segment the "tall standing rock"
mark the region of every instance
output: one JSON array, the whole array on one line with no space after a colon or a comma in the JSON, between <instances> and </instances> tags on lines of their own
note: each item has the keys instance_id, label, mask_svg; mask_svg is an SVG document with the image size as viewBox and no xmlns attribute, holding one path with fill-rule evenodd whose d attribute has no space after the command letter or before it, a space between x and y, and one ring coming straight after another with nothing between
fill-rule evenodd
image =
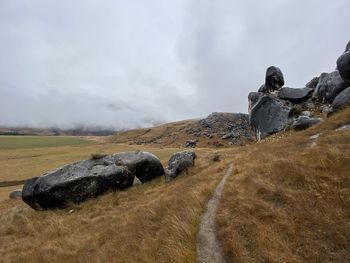
<instances>
[{"instance_id":1,"label":"tall standing rock","mask_svg":"<svg viewBox=\"0 0 350 263\"><path fill-rule=\"evenodd\" d=\"M273 66L271 66L266 70L265 83L261 88L260 86L259 92L266 93L270 93L280 89L284 84L284 79L282 71L277 67Z\"/></svg>"},{"instance_id":2,"label":"tall standing rock","mask_svg":"<svg viewBox=\"0 0 350 263\"><path fill-rule=\"evenodd\" d=\"M251 126L256 132L260 134L261 138L263 138L267 136L280 131L285 130L290 123L291 122L290 118L292 109L287 103L274 97L266 95L261 98L252 109L250 115L250 120Z\"/></svg>"}]
</instances>

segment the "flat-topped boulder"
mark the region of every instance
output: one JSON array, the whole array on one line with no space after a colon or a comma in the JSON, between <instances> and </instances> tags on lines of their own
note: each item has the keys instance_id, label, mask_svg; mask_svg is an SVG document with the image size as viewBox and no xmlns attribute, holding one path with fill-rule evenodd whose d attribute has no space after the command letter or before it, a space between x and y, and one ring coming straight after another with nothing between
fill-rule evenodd
<instances>
[{"instance_id":1,"label":"flat-topped boulder","mask_svg":"<svg viewBox=\"0 0 350 263\"><path fill-rule=\"evenodd\" d=\"M278 93L278 97L281 99L289 100L295 103L304 101L311 97L312 93L313 93L313 89L305 87L306 88L294 88L282 87Z\"/></svg>"},{"instance_id":2,"label":"flat-topped boulder","mask_svg":"<svg viewBox=\"0 0 350 263\"><path fill-rule=\"evenodd\" d=\"M35 177L25 181L22 192L22 200L35 209L63 208L68 206L72 203L80 203L88 199L96 197L110 191L121 190L132 186L135 175L142 183L164 174L164 169L159 159L151 153L145 152L123 152L110 155L95 159L86 160L66 165L53 171L50 171L39 177Z\"/></svg>"}]
</instances>

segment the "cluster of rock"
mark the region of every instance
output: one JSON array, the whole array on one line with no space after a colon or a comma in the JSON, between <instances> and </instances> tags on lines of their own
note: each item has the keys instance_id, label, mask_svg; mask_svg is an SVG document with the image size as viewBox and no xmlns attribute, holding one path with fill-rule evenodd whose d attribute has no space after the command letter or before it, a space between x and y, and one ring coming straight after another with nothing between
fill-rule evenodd
<instances>
[{"instance_id":1,"label":"cluster of rock","mask_svg":"<svg viewBox=\"0 0 350 263\"><path fill-rule=\"evenodd\" d=\"M150 153L137 151L138 152L126 152L109 155L100 158L81 161L67 165L38 177L36 177L26 180L21 193L22 200L34 209L38 210L56 208L63 208L68 206L72 203L80 203L88 199L96 197L110 191L120 190L125 189L133 185L135 177L144 183L160 176L165 175L166 180L170 181L194 164L195 155L193 151L187 151L174 154L169 161L169 165L165 171L158 157Z\"/></svg>"},{"instance_id":2,"label":"cluster of rock","mask_svg":"<svg viewBox=\"0 0 350 263\"><path fill-rule=\"evenodd\" d=\"M266 72L265 83L259 88L258 92L252 92L248 95L250 124L256 135L257 139L263 138L277 132L292 128L296 130L300 130L305 129L321 121L321 118L314 117L323 113L329 113L341 109L350 103L350 41L345 51L337 60L337 70L330 73L322 73L319 77L315 77L302 88L294 88L284 87L284 77L282 72L278 67L272 66L268 68Z\"/></svg>"}]
</instances>

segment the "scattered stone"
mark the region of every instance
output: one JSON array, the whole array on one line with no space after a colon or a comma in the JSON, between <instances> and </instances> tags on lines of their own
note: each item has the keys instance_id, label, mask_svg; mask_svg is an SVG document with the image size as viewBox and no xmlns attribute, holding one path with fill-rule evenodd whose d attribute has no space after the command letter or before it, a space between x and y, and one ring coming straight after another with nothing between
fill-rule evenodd
<instances>
[{"instance_id":1,"label":"scattered stone","mask_svg":"<svg viewBox=\"0 0 350 263\"><path fill-rule=\"evenodd\" d=\"M330 105L321 105L319 109L321 113L327 114L331 112L332 112L333 109L332 108Z\"/></svg>"},{"instance_id":2,"label":"scattered stone","mask_svg":"<svg viewBox=\"0 0 350 263\"><path fill-rule=\"evenodd\" d=\"M307 88L290 88L284 87L283 89L282 87L278 93L278 97L281 99L283 99L288 100L294 103L302 102L308 100L306 99L310 98L313 92L313 89Z\"/></svg>"},{"instance_id":3,"label":"scattered stone","mask_svg":"<svg viewBox=\"0 0 350 263\"><path fill-rule=\"evenodd\" d=\"M347 86L344 82L340 75L338 71L335 71L331 73L322 73L320 76L319 81L316 88L316 93L320 95L325 101L325 102L332 103L336 96L344 90Z\"/></svg>"},{"instance_id":4,"label":"scattered stone","mask_svg":"<svg viewBox=\"0 0 350 263\"><path fill-rule=\"evenodd\" d=\"M220 160L220 155L218 151L214 151L212 155L211 156L211 161L215 162L219 162Z\"/></svg>"},{"instance_id":5,"label":"scattered stone","mask_svg":"<svg viewBox=\"0 0 350 263\"><path fill-rule=\"evenodd\" d=\"M184 147L187 148L195 148L198 141L199 140L187 140L185 143Z\"/></svg>"},{"instance_id":6,"label":"scattered stone","mask_svg":"<svg viewBox=\"0 0 350 263\"><path fill-rule=\"evenodd\" d=\"M21 199L22 197L22 190L20 189L18 189L13 191L9 194L9 198L12 199Z\"/></svg>"},{"instance_id":7,"label":"scattered stone","mask_svg":"<svg viewBox=\"0 0 350 263\"><path fill-rule=\"evenodd\" d=\"M348 51L346 52L338 58L337 63L337 67L339 71L340 76L341 76L345 83L350 84L350 51Z\"/></svg>"},{"instance_id":8,"label":"scattered stone","mask_svg":"<svg viewBox=\"0 0 350 263\"><path fill-rule=\"evenodd\" d=\"M348 124L341 126L341 127L336 129L336 131L343 131L350 130L350 124Z\"/></svg>"},{"instance_id":9,"label":"scattered stone","mask_svg":"<svg viewBox=\"0 0 350 263\"><path fill-rule=\"evenodd\" d=\"M91 198L96 197L110 191L121 190L132 186L135 175L142 183L164 174L164 169L159 159L151 153L137 151L131 152L118 153L94 160L86 160L67 165L38 177L35 177L25 181L22 194L22 200L35 209L63 208L69 206L70 203L79 203Z\"/></svg>"},{"instance_id":10,"label":"scattered stone","mask_svg":"<svg viewBox=\"0 0 350 263\"><path fill-rule=\"evenodd\" d=\"M267 136L280 131L285 130L290 122L292 107L285 102L274 97L270 96L263 96L253 108L250 114L250 122L253 130L261 135L258 137L264 138Z\"/></svg>"},{"instance_id":11,"label":"scattered stone","mask_svg":"<svg viewBox=\"0 0 350 263\"><path fill-rule=\"evenodd\" d=\"M320 137L320 133L318 133L309 137L310 140L316 140Z\"/></svg>"},{"instance_id":12,"label":"scattered stone","mask_svg":"<svg viewBox=\"0 0 350 263\"><path fill-rule=\"evenodd\" d=\"M348 87L339 94L334 100L332 104L334 110L338 110L345 107L346 106L350 105L350 87Z\"/></svg>"},{"instance_id":13,"label":"scattered stone","mask_svg":"<svg viewBox=\"0 0 350 263\"><path fill-rule=\"evenodd\" d=\"M320 122L322 120L319 118L312 118L305 116L300 116L293 122L292 127L293 129L298 130L303 130L308 128Z\"/></svg>"},{"instance_id":14,"label":"scattered stone","mask_svg":"<svg viewBox=\"0 0 350 263\"><path fill-rule=\"evenodd\" d=\"M180 174L185 171L189 168L195 165L195 160L196 156L194 151L192 150L188 150L180 152L179 152L172 155L168 162L168 166L165 170L165 180L168 182L172 180L178 176Z\"/></svg>"},{"instance_id":15,"label":"scattered stone","mask_svg":"<svg viewBox=\"0 0 350 263\"><path fill-rule=\"evenodd\" d=\"M309 111L303 111L299 114L302 116L311 117L311 112Z\"/></svg>"},{"instance_id":16,"label":"scattered stone","mask_svg":"<svg viewBox=\"0 0 350 263\"><path fill-rule=\"evenodd\" d=\"M235 144L239 144L243 141L252 140L253 136L250 126L249 119L249 115L240 113L224 113L214 112L206 118L199 121L202 126L206 128L205 132L207 137L212 138L214 134L223 137L227 135L226 139L230 139Z\"/></svg>"}]
</instances>

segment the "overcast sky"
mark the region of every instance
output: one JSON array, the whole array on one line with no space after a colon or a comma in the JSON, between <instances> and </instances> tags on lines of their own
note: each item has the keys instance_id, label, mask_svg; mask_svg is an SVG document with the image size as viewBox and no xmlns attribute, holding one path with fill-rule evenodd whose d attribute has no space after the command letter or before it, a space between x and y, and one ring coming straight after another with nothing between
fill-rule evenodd
<instances>
[{"instance_id":1,"label":"overcast sky","mask_svg":"<svg viewBox=\"0 0 350 263\"><path fill-rule=\"evenodd\" d=\"M343 52L350 37L349 26L350 0L323 1L315 0L180 0L128 0L0 0L0 125L25 125L39 127L57 126L67 128L77 125L87 125L126 128L151 125L151 123L203 117L214 111L237 112L247 112L247 96L249 92L257 90L263 82L266 68L271 65L281 67L288 87L302 87L315 76L334 70L337 57Z\"/></svg>"}]
</instances>

